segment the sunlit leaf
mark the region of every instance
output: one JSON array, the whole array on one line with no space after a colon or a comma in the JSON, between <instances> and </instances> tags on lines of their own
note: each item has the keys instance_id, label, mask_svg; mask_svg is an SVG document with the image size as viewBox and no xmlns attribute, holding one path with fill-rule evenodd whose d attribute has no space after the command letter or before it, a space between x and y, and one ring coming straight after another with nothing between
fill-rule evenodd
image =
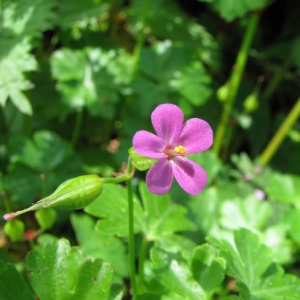
<instances>
[{"instance_id":1,"label":"sunlit leaf","mask_svg":"<svg viewBox=\"0 0 300 300\"><path fill-rule=\"evenodd\" d=\"M233 0L216 0L212 2L212 4L215 10L227 21L233 21L234 19L243 17L245 14L252 10L261 9L265 7L271 1L267 0L241 0L237 1Z\"/></svg>"},{"instance_id":2,"label":"sunlit leaf","mask_svg":"<svg viewBox=\"0 0 300 300\"><path fill-rule=\"evenodd\" d=\"M156 247L151 250L151 259L153 263L154 271L160 281L168 290L185 298L198 300L202 299L206 299L205 293L201 286L194 280L189 267L186 261L182 257L178 251L174 250L168 250Z\"/></svg>"},{"instance_id":3,"label":"sunlit leaf","mask_svg":"<svg viewBox=\"0 0 300 300\"><path fill-rule=\"evenodd\" d=\"M130 76L130 61L125 52L112 50L113 51L107 52L99 48L88 48L81 50L73 50L66 48L55 51L51 58L51 64L53 76L58 80L56 87L58 91L62 94L64 103L72 110L80 110L87 107L91 115L96 116L100 116L106 119L112 118L116 110L116 106L120 99L119 96L123 84L129 80Z\"/></svg>"},{"instance_id":4,"label":"sunlit leaf","mask_svg":"<svg viewBox=\"0 0 300 300\"><path fill-rule=\"evenodd\" d=\"M175 77L171 84L173 88L179 91L179 94L189 103L193 105L198 106L202 105L208 100L212 93L212 89L209 87L211 79L206 72L205 67L198 62L196 62L191 65L185 68L182 72L178 72Z\"/></svg>"},{"instance_id":5,"label":"sunlit leaf","mask_svg":"<svg viewBox=\"0 0 300 300\"><path fill-rule=\"evenodd\" d=\"M241 200L237 199L235 200L228 200L223 202L221 208L221 212L220 221L221 225L228 229L248 228L251 229L261 229L265 225L269 218L271 214L271 207L269 203L260 201L253 196L250 196L245 199Z\"/></svg>"},{"instance_id":6,"label":"sunlit leaf","mask_svg":"<svg viewBox=\"0 0 300 300\"><path fill-rule=\"evenodd\" d=\"M230 276L238 281L237 285L241 290L242 295L247 298L252 296L261 299L283 299L286 295L290 299L297 299L300 294L300 280L295 276L284 273L281 268L273 263L271 250L261 243L258 235L246 229L240 229L234 232L234 241L220 240L210 237L209 240L221 250L221 255L226 259L227 267L226 273Z\"/></svg>"},{"instance_id":7,"label":"sunlit leaf","mask_svg":"<svg viewBox=\"0 0 300 300\"><path fill-rule=\"evenodd\" d=\"M195 22L182 8L177 2L170 0L157 0L155 1L150 1L147 5L147 27L149 27L149 36L154 35L160 40L170 40L176 43L183 44L187 47L196 50L202 61L214 68L219 64L216 58L216 43L214 39L204 26L200 26L199 22ZM131 2L133 3L128 13L130 17L130 23L135 29L139 30L140 22L141 20L139 16L145 14L145 6L143 2L136 0Z\"/></svg>"},{"instance_id":8,"label":"sunlit leaf","mask_svg":"<svg viewBox=\"0 0 300 300\"><path fill-rule=\"evenodd\" d=\"M61 27L66 29L71 27L83 20L87 22L93 18L99 17L100 13L104 13L107 11L108 7L107 1L100 0L96 1L92 0L77 0L73 1L62 1L58 2L58 9L59 23Z\"/></svg>"},{"instance_id":9,"label":"sunlit leaf","mask_svg":"<svg viewBox=\"0 0 300 300\"><path fill-rule=\"evenodd\" d=\"M275 172L272 172L269 177L268 182L266 186L266 191L268 195L272 200L293 204L298 207L300 207L300 177L295 175L287 174L283 174Z\"/></svg>"},{"instance_id":10,"label":"sunlit leaf","mask_svg":"<svg viewBox=\"0 0 300 300\"><path fill-rule=\"evenodd\" d=\"M174 203L173 204L169 195L164 195L160 196L152 194L147 188L145 183L143 181L140 185L140 192L144 208L145 222L144 234L146 235L148 240L157 240L164 239L164 237L177 232L184 231L194 230L195 226L191 222L186 216L188 211L182 206Z\"/></svg>"},{"instance_id":11,"label":"sunlit leaf","mask_svg":"<svg viewBox=\"0 0 300 300\"><path fill-rule=\"evenodd\" d=\"M193 252L192 261L192 271L194 277L203 288L203 289L207 291L211 291L219 286L223 280L225 275L226 261L222 258L217 256L216 250L211 246L207 244L196 247Z\"/></svg>"},{"instance_id":12,"label":"sunlit leaf","mask_svg":"<svg viewBox=\"0 0 300 300\"><path fill-rule=\"evenodd\" d=\"M94 258L92 259L100 258L106 261L111 265L114 270L115 274L123 277L128 275L128 264L127 262L128 258L125 252L125 246L119 238L110 235L104 234L96 230L95 226L96 222L88 215L82 215L72 214L71 217L72 224L74 228L76 237L83 254L84 258Z\"/></svg>"},{"instance_id":13,"label":"sunlit leaf","mask_svg":"<svg viewBox=\"0 0 300 300\"><path fill-rule=\"evenodd\" d=\"M45 246L42 252L33 250L27 257L26 262L29 277L36 294L42 299L49 300L88 299L94 299L98 298L107 299L109 295L113 269L109 264L99 259L93 260L83 260L82 255L79 249L74 247L71 248L69 243L66 239L62 239Z\"/></svg>"},{"instance_id":14,"label":"sunlit leaf","mask_svg":"<svg viewBox=\"0 0 300 300\"><path fill-rule=\"evenodd\" d=\"M13 102L20 111L26 114L32 114L32 109L29 101L26 96L21 92L30 88L31 88L31 83L25 78L24 72L34 71L37 67L35 57L29 53L31 47L27 38L19 41L17 45L10 44L11 48L7 54L1 50L0 55L0 76L1 80L0 89L0 105L4 106L9 96L11 97ZM2 48L6 49L10 45L6 43L5 38L0 41L0 49Z\"/></svg>"},{"instance_id":15,"label":"sunlit leaf","mask_svg":"<svg viewBox=\"0 0 300 300\"><path fill-rule=\"evenodd\" d=\"M46 30L52 27L56 21L56 17L53 10L55 3L50 1L40 0L23 0L21 1L5 1L9 4L4 7L3 15L2 17L3 23L2 21L3 31L4 35L11 35L12 33L17 36L22 35L22 36L31 35L35 36L40 35L42 31Z\"/></svg>"},{"instance_id":16,"label":"sunlit leaf","mask_svg":"<svg viewBox=\"0 0 300 300\"><path fill-rule=\"evenodd\" d=\"M101 219L97 223L96 228L102 233L114 235L128 236L128 209L127 190L123 186L111 184L104 184L102 194L92 203L85 208L85 211L90 214ZM143 224L143 215L142 208L138 199L134 196L134 208L135 228L135 232L141 232Z\"/></svg>"},{"instance_id":17,"label":"sunlit leaf","mask_svg":"<svg viewBox=\"0 0 300 300\"><path fill-rule=\"evenodd\" d=\"M231 276L246 284L250 290L253 290L259 283L260 278L272 262L271 250L262 244L261 244L257 235L250 231L245 229L240 229L234 232L234 242L233 244L228 241L209 238L210 241L221 249L221 253L226 259L228 268L227 273Z\"/></svg>"}]
</instances>

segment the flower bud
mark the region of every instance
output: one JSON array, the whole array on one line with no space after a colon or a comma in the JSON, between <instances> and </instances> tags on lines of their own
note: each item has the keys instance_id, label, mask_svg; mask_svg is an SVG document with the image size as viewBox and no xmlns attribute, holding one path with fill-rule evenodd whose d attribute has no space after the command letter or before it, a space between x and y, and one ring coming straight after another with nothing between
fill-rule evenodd
<instances>
[{"instance_id":1,"label":"flower bud","mask_svg":"<svg viewBox=\"0 0 300 300\"><path fill-rule=\"evenodd\" d=\"M226 102L227 98L228 100L229 88L229 84L228 82L226 83L222 86L218 88L216 93L217 97L220 102Z\"/></svg>"},{"instance_id":2,"label":"flower bud","mask_svg":"<svg viewBox=\"0 0 300 300\"><path fill-rule=\"evenodd\" d=\"M63 183L49 196L42 199L28 208L17 212L4 215L4 219L9 220L20 214L30 211L38 210L38 209L55 207L69 209L79 209L84 207L91 203L94 200L101 194L103 181L98 175L84 175L68 180Z\"/></svg>"},{"instance_id":3,"label":"flower bud","mask_svg":"<svg viewBox=\"0 0 300 300\"><path fill-rule=\"evenodd\" d=\"M4 225L4 230L5 234L9 237L12 242L16 242L21 241L23 240L23 236L25 228L25 226L23 222L19 220L11 220Z\"/></svg>"},{"instance_id":4,"label":"flower bud","mask_svg":"<svg viewBox=\"0 0 300 300\"><path fill-rule=\"evenodd\" d=\"M254 92L247 96L243 104L244 108L246 112L250 113L257 110L259 105L258 99L258 95L257 92Z\"/></svg>"}]
</instances>

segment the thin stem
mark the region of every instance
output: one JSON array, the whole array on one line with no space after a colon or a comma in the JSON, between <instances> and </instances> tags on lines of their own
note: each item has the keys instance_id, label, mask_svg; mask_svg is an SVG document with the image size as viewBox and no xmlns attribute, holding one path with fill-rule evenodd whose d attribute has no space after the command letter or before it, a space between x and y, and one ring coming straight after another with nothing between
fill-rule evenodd
<instances>
[{"instance_id":1,"label":"thin stem","mask_svg":"<svg viewBox=\"0 0 300 300\"><path fill-rule=\"evenodd\" d=\"M145 41L146 36L145 35L145 31L147 15L149 4L148 0L143 0L143 9L141 21L141 25L137 38L137 42L134 49L134 55L133 53L134 61L134 70L137 70L141 50L143 45Z\"/></svg>"},{"instance_id":2,"label":"thin stem","mask_svg":"<svg viewBox=\"0 0 300 300\"><path fill-rule=\"evenodd\" d=\"M297 120L300 115L300 97L282 124L269 143L261 155L259 159L262 165L266 165L272 158L275 153L279 147L290 129L294 124Z\"/></svg>"},{"instance_id":3,"label":"thin stem","mask_svg":"<svg viewBox=\"0 0 300 300\"><path fill-rule=\"evenodd\" d=\"M72 135L72 140L71 142L74 148L77 143L79 137L82 124L83 114L83 109L80 109L82 110L77 111L76 115L76 119L74 129Z\"/></svg>"},{"instance_id":4,"label":"thin stem","mask_svg":"<svg viewBox=\"0 0 300 300\"><path fill-rule=\"evenodd\" d=\"M10 204L7 198L7 196L4 190L3 192L2 190L1 194L4 201L6 211L9 212L10 210Z\"/></svg>"},{"instance_id":5,"label":"thin stem","mask_svg":"<svg viewBox=\"0 0 300 300\"><path fill-rule=\"evenodd\" d=\"M116 20L116 17L119 11L123 4L124 0L112 0L111 3L109 11L108 26L109 33L112 38L116 38L117 28L118 30L118 24Z\"/></svg>"},{"instance_id":6,"label":"thin stem","mask_svg":"<svg viewBox=\"0 0 300 300\"><path fill-rule=\"evenodd\" d=\"M134 229L134 210L133 195L132 184L131 179L128 179L126 183L127 183L127 187L128 207L128 229L129 237L128 235L129 241L129 257L130 269L130 273L132 292L132 293L133 298L137 293L136 275L135 258L135 250ZM129 164L131 164L130 159L129 160Z\"/></svg>"},{"instance_id":7,"label":"thin stem","mask_svg":"<svg viewBox=\"0 0 300 300\"><path fill-rule=\"evenodd\" d=\"M138 277L138 289L140 293L143 292L144 276L144 265L146 256L147 248L148 243L146 237L144 236L142 240L142 241L139 253L139 260Z\"/></svg>"},{"instance_id":8,"label":"thin stem","mask_svg":"<svg viewBox=\"0 0 300 300\"><path fill-rule=\"evenodd\" d=\"M248 25L247 30L242 43L241 47L237 56L236 62L230 78L229 85L229 93L225 103L220 121L216 131L215 141L214 143L213 150L217 155L220 152L225 132L228 122L230 115L240 84L248 56L249 49L252 43L253 38L256 31L257 26L259 18L259 14L254 13L251 18Z\"/></svg>"},{"instance_id":9,"label":"thin stem","mask_svg":"<svg viewBox=\"0 0 300 300\"><path fill-rule=\"evenodd\" d=\"M277 67L271 79L262 96L264 96L262 98L267 101L270 99L277 87L281 81L283 77L284 71L288 69L293 61L292 56L290 55L288 55L285 59L283 63L280 67Z\"/></svg>"}]
</instances>

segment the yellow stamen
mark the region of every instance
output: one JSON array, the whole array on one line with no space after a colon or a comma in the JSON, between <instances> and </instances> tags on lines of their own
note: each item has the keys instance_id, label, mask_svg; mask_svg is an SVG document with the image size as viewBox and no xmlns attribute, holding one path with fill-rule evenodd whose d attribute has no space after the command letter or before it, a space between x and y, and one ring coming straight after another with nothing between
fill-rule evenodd
<instances>
[{"instance_id":1,"label":"yellow stamen","mask_svg":"<svg viewBox=\"0 0 300 300\"><path fill-rule=\"evenodd\" d=\"M185 155L187 150L181 145L179 145L175 147L174 150L176 153L182 156L183 156Z\"/></svg>"}]
</instances>

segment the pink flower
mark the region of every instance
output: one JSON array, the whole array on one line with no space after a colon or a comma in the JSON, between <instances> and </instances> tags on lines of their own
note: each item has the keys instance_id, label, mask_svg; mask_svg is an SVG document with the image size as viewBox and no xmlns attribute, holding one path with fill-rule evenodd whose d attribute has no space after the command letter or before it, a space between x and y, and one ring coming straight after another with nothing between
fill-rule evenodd
<instances>
[{"instance_id":1,"label":"pink flower","mask_svg":"<svg viewBox=\"0 0 300 300\"><path fill-rule=\"evenodd\" d=\"M151 133L143 130L137 132L133 138L133 149L139 154L151 158L160 160L151 167L146 176L146 181L148 189L155 194L164 194L170 190L174 177L182 188L187 192L195 196L202 191L207 182L207 175L204 169L194 162L186 157L186 155L201 152L210 148L213 142L213 132L209 124L204 120L197 118L192 118L183 123L184 119L183 113L179 107L173 104L161 104L152 112L151 119L152 123L157 135Z\"/></svg>"}]
</instances>

